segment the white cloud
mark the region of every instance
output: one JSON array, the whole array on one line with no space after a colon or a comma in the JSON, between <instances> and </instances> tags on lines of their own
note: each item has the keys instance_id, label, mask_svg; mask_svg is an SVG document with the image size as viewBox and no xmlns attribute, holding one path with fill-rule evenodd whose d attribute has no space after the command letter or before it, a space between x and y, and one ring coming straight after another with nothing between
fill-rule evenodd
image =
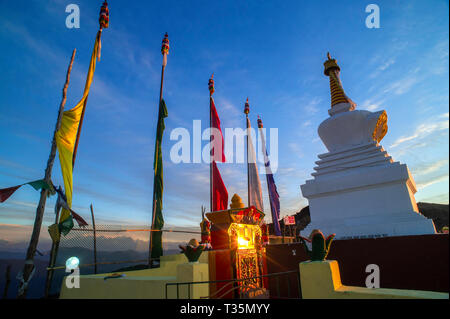
<instances>
[{"instance_id":1,"label":"white cloud","mask_svg":"<svg viewBox=\"0 0 450 319\"><path fill-rule=\"evenodd\" d=\"M395 59L392 58L388 60L378 67L378 70L383 71L387 69L387 68L395 63Z\"/></svg>"},{"instance_id":2,"label":"white cloud","mask_svg":"<svg viewBox=\"0 0 450 319\"><path fill-rule=\"evenodd\" d=\"M318 108L319 103L323 100L320 98L316 98L318 97L311 99L304 107L304 109L307 113L312 114L314 114L318 112L319 110L319 106Z\"/></svg>"},{"instance_id":3,"label":"white cloud","mask_svg":"<svg viewBox=\"0 0 450 319\"><path fill-rule=\"evenodd\" d=\"M396 150L395 152L395 156L398 157L403 156L403 155L408 153L411 154L413 153L412 150L417 149L419 149L427 146L429 145L425 142L419 142L421 143L410 144L406 147L401 148Z\"/></svg>"},{"instance_id":4,"label":"white cloud","mask_svg":"<svg viewBox=\"0 0 450 319\"><path fill-rule=\"evenodd\" d=\"M385 108L383 105L385 102L385 100L383 99L379 100L371 99L367 99L361 103L360 109L364 109L370 111L374 111L379 110Z\"/></svg>"},{"instance_id":5,"label":"white cloud","mask_svg":"<svg viewBox=\"0 0 450 319\"><path fill-rule=\"evenodd\" d=\"M423 139L433 133L440 131L449 129L449 124L448 120L442 120L438 121L430 121L419 125L416 129L412 135L407 136L403 136L394 141L394 143L389 147L393 148L397 147L402 144L409 141L414 140L418 140ZM445 117L448 113L439 116L440 118Z\"/></svg>"},{"instance_id":6,"label":"white cloud","mask_svg":"<svg viewBox=\"0 0 450 319\"><path fill-rule=\"evenodd\" d=\"M443 193L424 198L419 200L421 202L435 203L442 204L447 204L448 206L449 200L449 193L447 192L448 193Z\"/></svg>"},{"instance_id":7,"label":"white cloud","mask_svg":"<svg viewBox=\"0 0 450 319\"><path fill-rule=\"evenodd\" d=\"M220 104L220 106L223 112L225 112L230 116L241 114L236 106L228 100L223 98L219 98L218 100L218 104Z\"/></svg>"},{"instance_id":8,"label":"white cloud","mask_svg":"<svg viewBox=\"0 0 450 319\"><path fill-rule=\"evenodd\" d=\"M236 122L236 119L244 119L243 108L244 108L242 104L242 111L239 111L238 107L235 106L232 102L225 98L220 97L215 100L216 104L217 111L221 120L221 127L223 131L226 128L234 128L238 122ZM242 127L246 124L242 121Z\"/></svg>"},{"instance_id":9,"label":"white cloud","mask_svg":"<svg viewBox=\"0 0 450 319\"><path fill-rule=\"evenodd\" d=\"M429 174L438 170L442 167L448 164L448 159L442 159L444 160L439 160L435 162L430 164L431 165L426 165L426 167L420 168L415 169L413 173L414 175L418 176L425 175Z\"/></svg>"},{"instance_id":10,"label":"white cloud","mask_svg":"<svg viewBox=\"0 0 450 319\"><path fill-rule=\"evenodd\" d=\"M375 70L374 72L370 74L370 78L375 78L382 72L386 70L392 65L396 62L394 58L389 58L391 59L386 60L379 65Z\"/></svg>"},{"instance_id":11,"label":"white cloud","mask_svg":"<svg viewBox=\"0 0 450 319\"><path fill-rule=\"evenodd\" d=\"M447 181L448 181L449 176L448 173L447 174L433 178L417 184L417 188L419 189L423 189L429 186L440 182Z\"/></svg>"},{"instance_id":12,"label":"white cloud","mask_svg":"<svg viewBox=\"0 0 450 319\"><path fill-rule=\"evenodd\" d=\"M310 126L312 123L310 120L305 121L302 125L304 127Z\"/></svg>"},{"instance_id":13,"label":"white cloud","mask_svg":"<svg viewBox=\"0 0 450 319\"><path fill-rule=\"evenodd\" d=\"M304 156L304 154L299 145L295 143L289 143L288 146L292 153L296 155L299 158L303 158Z\"/></svg>"},{"instance_id":14,"label":"white cloud","mask_svg":"<svg viewBox=\"0 0 450 319\"><path fill-rule=\"evenodd\" d=\"M392 83L382 91L385 93L389 93L392 92L395 94L400 95L405 93L409 91L419 80L415 75L414 77L411 73L409 75L399 80Z\"/></svg>"}]
</instances>

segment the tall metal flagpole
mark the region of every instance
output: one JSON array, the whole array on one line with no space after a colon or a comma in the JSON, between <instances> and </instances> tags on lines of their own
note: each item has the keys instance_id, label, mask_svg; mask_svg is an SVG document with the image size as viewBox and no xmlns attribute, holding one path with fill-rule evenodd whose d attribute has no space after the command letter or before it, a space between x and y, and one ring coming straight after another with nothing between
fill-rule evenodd
<instances>
[{"instance_id":1,"label":"tall metal flagpole","mask_svg":"<svg viewBox=\"0 0 450 319\"><path fill-rule=\"evenodd\" d=\"M35 256L40 234L43 218L47 196L50 190L46 188L42 188L39 203L36 211L36 215L32 234L26 256L25 264L22 273L22 278L20 278L19 288L17 298L24 299L26 296L28 286L28 282L34 270L34 256ZM60 128L64 107L66 102L67 90L70 80L70 75L74 59L76 52L74 48L71 59L66 75L66 79L62 93L62 100L60 104L55 130L54 131L51 149L45 172L44 180L50 185L51 183L51 174L56 154L56 133Z\"/></svg>"},{"instance_id":2,"label":"tall metal flagpole","mask_svg":"<svg viewBox=\"0 0 450 319\"><path fill-rule=\"evenodd\" d=\"M208 83L208 86L210 94L210 106L209 110L210 120L210 210L212 213L213 209L213 163L212 146L212 96L215 91L214 83L214 79L213 78L214 74L212 74L210 79Z\"/></svg>"},{"instance_id":3,"label":"tall metal flagpole","mask_svg":"<svg viewBox=\"0 0 450 319\"><path fill-rule=\"evenodd\" d=\"M247 167L248 195L248 207L252 206L251 205L250 196L250 185L249 166L249 133L250 135L249 129L248 122L249 124L248 117L249 111L249 107L248 96L245 105L244 112L246 115L246 121L247 135L246 133L247 147L246 151L247 157Z\"/></svg>"},{"instance_id":4,"label":"tall metal flagpole","mask_svg":"<svg viewBox=\"0 0 450 319\"><path fill-rule=\"evenodd\" d=\"M93 239L94 263L94 273L97 274L97 253L96 234L96 229L94 213L93 209L93 205L91 203L90 208L92 220L93 230Z\"/></svg>"},{"instance_id":5,"label":"tall metal flagpole","mask_svg":"<svg viewBox=\"0 0 450 319\"><path fill-rule=\"evenodd\" d=\"M167 57L169 50L169 41L167 32L166 32L162 42L162 48L161 50L163 57L161 76L160 88L160 92L158 108L158 122L160 118L160 105L162 101L163 97L163 89L164 75L165 69L167 62ZM152 260L151 256L152 250L152 234L154 230L155 214L156 209L155 188L155 177L154 180L153 187L152 218L151 229L150 233L149 246L149 266L152 266ZM157 126L156 131L156 137L158 133L158 124ZM155 170L154 174L155 176L156 172Z\"/></svg>"}]
</instances>

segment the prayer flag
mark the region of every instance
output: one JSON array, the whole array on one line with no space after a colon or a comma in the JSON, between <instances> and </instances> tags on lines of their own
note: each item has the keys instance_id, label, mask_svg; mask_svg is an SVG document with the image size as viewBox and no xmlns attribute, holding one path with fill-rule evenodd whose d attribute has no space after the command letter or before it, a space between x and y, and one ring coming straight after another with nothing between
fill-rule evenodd
<instances>
[{"instance_id":1,"label":"prayer flag","mask_svg":"<svg viewBox=\"0 0 450 319\"><path fill-rule=\"evenodd\" d=\"M248 180L249 202L249 206L253 206L259 210L264 211L263 205L263 201L261 185L258 172L256 160L256 154L253 145L251 134L251 126L249 118L247 116L247 129L248 141L247 145L248 149L248 155L247 159L248 167Z\"/></svg>"},{"instance_id":2,"label":"prayer flag","mask_svg":"<svg viewBox=\"0 0 450 319\"><path fill-rule=\"evenodd\" d=\"M211 96L211 123L212 129L214 129L220 133L220 137L213 135L214 139L211 145L211 155L214 161L219 162L226 162L225 154L224 149L224 140L223 135L221 129L220 121L215 105L214 100Z\"/></svg>"},{"instance_id":3,"label":"prayer flag","mask_svg":"<svg viewBox=\"0 0 450 319\"><path fill-rule=\"evenodd\" d=\"M162 233L161 231L164 225L164 221L162 211L163 205L162 207L163 191L164 188L163 183L163 168L162 151L161 147L163 134L165 127L164 119L168 116L166 105L164 100L161 100L159 108L159 114L155 146L154 169L154 202L153 222L151 235L152 237L151 258L158 258L163 255L162 242Z\"/></svg>"},{"instance_id":4,"label":"prayer flag","mask_svg":"<svg viewBox=\"0 0 450 319\"><path fill-rule=\"evenodd\" d=\"M45 180L38 180L11 187L3 189L0 189L0 203L5 201L18 189L22 186L27 184L32 186L35 190L46 189L50 189L49 196L54 194L55 192L52 186L48 184Z\"/></svg>"},{"instance_id":5,"label":"prayer flag","mask_svg":"<svg viewBox=\"0 0 450 319\"><path fill-rule=\"evenodd\" d=\"M226 210L228 206L228 193L225 185L221 177L220 173L218 169L215 161L212 162L213 168L213 208L212 206L213 211L217 211Z\"/></svg>"},{"instance_id":6,"label":"prayer flag","mask_svg":"<svg viewBox=\"0 0 450 319\"><path fill-rule=\"evenodd\" d=\"M59 156L64 184L65 193L67 198L67 203L70 209L72 204L73 186L73 156L80 120L85 106L85 102L89 94L90 87L92 83L96 65L96 58L98 53L101 31L99 31L96 38L85 85L83 96L75 107L63 113L60 128L56 134L56 142L59 153ZM61 214L59 223L61 233L65 235L68 233L73 226L72 216L70 210L63 208Z\"/></svg>"},{"instance_id":7,"label":"prayer flag","mask_svg":"<svg viewBox=\"0 0 450 319\"><path fill-rule=\"evenodd\" d=\"M272 220L274 227L274 232L276 236L281 236L281 231L279 222L280 210L280 204L279 195L277 189L271 169L265 142L265 136L264 136L262 120L258 116L258 125L261 138L263 157L264 155L264 160L266 172L266 177L268 189L270 203L272 216Z\"/></svg>"}]
</instances>

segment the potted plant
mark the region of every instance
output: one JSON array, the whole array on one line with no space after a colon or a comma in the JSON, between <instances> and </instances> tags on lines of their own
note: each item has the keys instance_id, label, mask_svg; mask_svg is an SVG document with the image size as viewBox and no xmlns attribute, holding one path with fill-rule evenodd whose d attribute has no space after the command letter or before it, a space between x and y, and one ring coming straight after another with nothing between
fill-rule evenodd
<instances>
[{"instance_id":1,"label":"potted plant","mask_svg":"<svg viewBox=\"0 0 450 319\"><path fill-rule=\"evenodd\" d=\"M305 248L306 252L312 261L321 261L325 260L329 252L331 244L336 234L332 234L325 238L324 234L319 230L315 229L310 234L309 238L305 238L300 236L300 239L303 244ZM306 242L312 243L312 250L309 249Z\"/></svg>"},{"instance_id":2,"label":"potted plant","mask_svg":"<svg viewBox=\"0 0 450 319\"><path fill-rule=\"evenodd\" d=\"M190 263L194 263L198 262L198 260L205 247L204 245L200 245L198 241L195 239L191 239L188 244L183 246L179 244L179 247L185 255Z\"/></svg>"}]
</instances>

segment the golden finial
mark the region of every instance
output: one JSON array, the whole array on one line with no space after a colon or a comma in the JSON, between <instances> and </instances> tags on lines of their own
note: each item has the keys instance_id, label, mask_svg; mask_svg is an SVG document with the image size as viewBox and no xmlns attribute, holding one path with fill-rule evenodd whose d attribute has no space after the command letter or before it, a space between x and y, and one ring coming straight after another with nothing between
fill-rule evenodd
<instances>
[{"instance_id":1,"label":"golden finial","mask_svg":"<svg viewBox=\"0 0 450 319\"><path fill-rule=\"evenodd\" d=\"M327 56L328 60L324 62L325 69L324 71L325 75L329 76L329 72L334 69L337 69L339 72L340 70L340 69L337 63L337 61L336 59L332 59L330 54L331 53L327 52Z\"/></svg>"},{"instance_id":2,"label":"golden finial","mask_svg":"<svg viewBox=\"0 0 450 319\"><path fill-rule=\"evenodd\" d=\"M162 41L162 45L161 52L164 56L164 54L169 54L169 47L170 49L169 42L168 33L166 32L164 37Z\"/></svg>"},{"instance_id":3,"label":"golden finial","mask_svg":"<svg viewBox=\"0 0 450 319\"><path fill-rule=\"evenodd\" d=\"M244 203L242 201L241 197L239 195L235 194L234 194L231 200L230 208L232 209L243 208L245 207Z\"/></svg>"},{"instance_id":4,"label":"golden finial","mask_svg":"<svg viewBox=\"0 0 450 319\"><path fill-rule=\"evenodd\" d=\"M263 125L262 120L258 114L257 118L258 128L263 128Z\"/></svg>"},{"instance_id":5,"label":"golden finial","mask_svg":"<svg viewBox=\"0 0 450 319\"><path fill-rule=\"evenodd\" d=\"M352 110L357 106L345 93L341 83L340 76L340 68L337 63L337 60L332 58L329 52L327 54L327 59L324 63L325 69L324 71L325 75L329 77L330 84L331 102L332 107L335 105L342 103L348 103L351 105L350 110Z\"/></svg>"},{"instance_id":6,"label":"golden finial","mask_svg":"<svg viewBox=\"0 0 450 319\"><path fill-rule=\"evenodd\" d=\"M245 114L249 114L249 101L248 97L247 97L245 105L244 112Z\"/></svg>"},{"instance_id":7,"label":"golden finial","mask_svg":"<svg viewBox=\"0 0 450 319\"><path fill-rule=\"evenodd\" d=\"M214 73L211 75L211 79L210 77L208 84L211 97L212 95L215 91L214 82L214 78L213 80Z\"/></svg>"},{"instance_id":8,"label":"golden finial","mask_svg":"<svg viewBox=\"0 0 450 319\"><path fill-rule=\"evenodd\" d=\"M106 0L105 0L102 5L100 11L99 21L100 29L105 29L109 27L109 13L108 4Z\"/></svg>"}]
</instances>

